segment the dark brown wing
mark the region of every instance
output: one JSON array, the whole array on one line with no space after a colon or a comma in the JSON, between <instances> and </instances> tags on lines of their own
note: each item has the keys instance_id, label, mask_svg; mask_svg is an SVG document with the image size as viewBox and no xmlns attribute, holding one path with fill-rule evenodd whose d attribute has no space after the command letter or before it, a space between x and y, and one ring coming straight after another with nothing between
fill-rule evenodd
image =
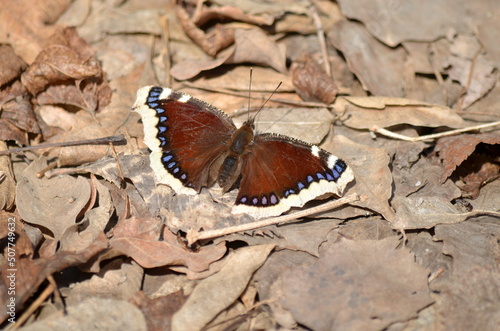
<instances>
[{"instance_id":1,"label":"dark brown wing","mask_svg":"<svg viewBox=\"0 0 500 331\"><path fill-rule=\"evenodd\" d=\"M259 218L278 215L293 207L301 207L307 202L326 193L341 195L348 183L352 181L354 177L351 169L342 160L318 147L289 137L273 134L262 134L256 136L250 151L243 160L242 175L239 191L233 213L247 213Z\"/></svg>"},{"instance_id":2,"label":"dark brown wing","mask_svg":"<svg viewBox=\"0 0 500 331\"><path fill-rule=\"evenodd\" d=\"M137 101L134 106L134 110L141 114L145 132L145 143L151 150L150 161L158 182L171 186L177 193L192 194L197 193L202 187L212 183L214 179L208 176L216 176L218 169L213 169L212 165L227 153L227 144L236 128L230 119L220 110L202 101L185 94L161 87L144 87L138 91Z\"/></svg>"}]
</instances>

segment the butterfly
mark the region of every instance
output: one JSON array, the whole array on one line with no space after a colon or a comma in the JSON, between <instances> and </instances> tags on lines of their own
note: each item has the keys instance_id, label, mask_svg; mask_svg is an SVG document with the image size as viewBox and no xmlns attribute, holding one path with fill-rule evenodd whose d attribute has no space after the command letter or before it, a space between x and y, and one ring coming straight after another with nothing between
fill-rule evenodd
<instances>
[{"instance_id":1,"label":"butterfly","mask_svg":"<svg viewBox=\"0 0 500 331\"><path fill-rule=\"evenodd\" d=\"M254 117L250 118L238 128L226 114L214 106L186 94L167 88L156 86L147 86L138 90L133 110L140 113L144 127L144 141L150 150L150 165L154 172L157 184L166 184L179 194L195 195L204 187L210 187L217 183L226 192L234 188L239 188L235 203L231 212L235 214L245 213L257 218L262 218L280 215L293 207L301 207L307 202L327 193L333 193L340 196L354 177L352 170L343 160L314 145L287 136L271 133L259 133L255 132Z\"/></svg>"}]
</instances>

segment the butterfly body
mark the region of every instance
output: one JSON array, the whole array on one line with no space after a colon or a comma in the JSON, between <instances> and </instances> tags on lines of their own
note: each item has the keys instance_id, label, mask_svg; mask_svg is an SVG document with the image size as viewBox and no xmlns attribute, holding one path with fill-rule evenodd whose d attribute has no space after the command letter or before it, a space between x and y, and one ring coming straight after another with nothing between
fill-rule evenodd
<instances>
[{"instance_id":1,"label":"butterfly body","mask_svg":"<svg viewBox=\"0 0 500 331\"><path fill-rule=\"evenodd\" d=\"M232 213L246 213L258 218L278 215L294 207L301 207L308 201L327 193L341 195L346 186L354 177L351 169L340 159L316 146L285 136L269 133L255 133L253 119L247 121L238 129L226 114L209 104L185 94L166 88L154 86L140 88L133 109L141 115L144 126L145 142L151 151L150 161L158 183L169 185L176 192L182 194L198 194L202 187L210 187L217 182L225 192L235 187L240 187Z\"/></svg>"}]
</instances>

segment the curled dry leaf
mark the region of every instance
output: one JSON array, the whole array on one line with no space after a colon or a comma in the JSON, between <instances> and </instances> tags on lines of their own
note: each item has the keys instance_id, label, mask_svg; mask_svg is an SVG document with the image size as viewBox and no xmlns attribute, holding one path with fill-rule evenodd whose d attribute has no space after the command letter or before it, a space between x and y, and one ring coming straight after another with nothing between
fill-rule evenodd
<instances>
[{"instance_id":1,"label":"curled dry leaf","mask_svg":"<svg viewBox=\"0 0 500 331\"><path fill-rule=\"evenodd\" d=\"M480 187L486 183L499 177L500 169L498 165L500 152L500 134L490 133L488 134L466 135L462 135L451 137L446 137L439 139L434 150L438 154L444 169L444 173L441 178L442 183L455 172L466 183L465 190L474 197L478 196Z\"/></svg>"},{"instance_id":2,"label":"curled dry leaf","mask_svg":"<svg viewBox=\"0 0 500 331\"><path fill-rule=\"evenodd\" d=\"M40 52L35 61L26 71L22 76L22 81L30 93L35 95L44 90L48 85L68 81L80 80L91 77L97 77L102 74L101 69L97 62L92 60L90 51L87 49L82 49L83 40L79 39L74 29L67 28L58 31L50 39L47 46Z\"/></svg>"},{"instance_id":3,"label":"curled dry leaf","mask_svg":"<svg viewBox=\"0 0 500 331\"><path fill-rule=\"evenodd\" d=\"M2 69L0 72L0 87L18 78L22 71L26 68L26 64L15 54L11 46L7 45L0 45L0 63L2 63Z\"/></svg>"},{"instance_id":4,"label":"curled dry leaf","mask_svg":"<svg viewBox=\"0 0 500 331\"><path fill-rule=\"evenodd\" d=\"M241 8L231 6L213 7L206 8L205 6L193 19L194 23L198 26L202 26L212 20L219 20L217 21L226 20L224 21L231 20L238 21L256 25L271 25L274 21L273 17L265 13L259 16L248 14L244 12Z\"/></svg>"},{"instance_id":5,"label":"curled dry leaf","mask_svg":"<svg viewBox=\"0 0 500 331\"><path fill-rule=\"evenodd\" d=\"M232 44L234 40L234 47L229 48L220 53L217 58L205 60L186 60L175 64L172 68L172 74L176 79L183 80L192 78L199 74L200 72L216 68L223 64L229 64L252 63L270 67L281 73L286 73L286 50L284 45L277 43L260 29L240 29L231 29Z\"/></svg>"},{"instance_id":6,"label":"curled dry leaf","mask_svg":"<svg viewBox=\"0 0 500 331\"><path fill-rule=\"evenodd\" d=\"M145 220L132 218L134 219L123 220L120 224L115 227L114 235L110 242L111 248L126 255L131 257L144 268L152 268L169 265L183 265L196 272L200 272L208 269L209 264L221 258L226 252L225 242L214 245L202 247L198 252L188 250L185 246L180 243L178 238L166 227L162 232L162 240L160 240L160 231L159 224L151 220L147 223L150 224L149 229L143 227L141 224Z\"/></svg>"},{"instance_id":7,"label":"curled dry leaf","mask_svg":"<svg viewBox=\"0 0 500 331\"><path fill-rule=\"evenodd\" d=\"M76 29L65 28L57 31L50 39L47 45L38 55L34 62L21 76L22 83L32 95L36 95L52 86L52 90L40 96L38 103L43 104L71 104L92 111L102 108L110 102L111 90L103 78L103 73L99 63L94 57L93 51L89 45L77 35Z\"/></svg>"},{"instance_id":8,"label":"curled dry leaf","mask_svg":"<svg viewBox=\"0 0 500 331\"><path fill-rule=\"evenodd\" d=\"M226 27L220 24L217 24L210 33L206 33L201 29L197 27L195 23L191 19L187 10L180 4L176 6L176 14L179 22L182 26L186 34L209 55L214 56L223 49L226 48L234 42L234 30Z\"/></svg>"},{"instance_id":9,"label":"curled dry leaf","mask_svg":"<svg viewBox=\"0 0 500 331\"><path fill-rule=\"evenodd\" d=\"M0 106L1 110L0 115L0 140L13 140L20 144L25 145L28 143L27 139L26 132L33 133L39 133L41 132L31 103L27 95L28 94L26 89L18 80L11 85L5 88L0 91Z\"/></svg>"},{"instance_id":10,"label":"curled dry leaf","mask_svg":"<svg viewBox=\"0 0 500 331\"><path fill-rule=\"evenodd\" d=\"M12 169L11 160L9 155L0 156L0 210L10 210L14 204L15 196L15 190L16 184L13 171ZM7 146L4 141L0 141L0 151L7 150Z\"/></svg>"},{"instance_id":11,"label":"curled dry leaf","mask_svg":"<svg viewBox=\"0 0 500 331\"><path fill-rule=\"evenodd\" d=\"M297 93L300 95L303 100L310 101L318 101L327 104L333 103L337 95L338 91L331 77L329 77L321 66L305 52L303 55L294 60L291 66L292 79Z\"/></svg>"}]
</instances>

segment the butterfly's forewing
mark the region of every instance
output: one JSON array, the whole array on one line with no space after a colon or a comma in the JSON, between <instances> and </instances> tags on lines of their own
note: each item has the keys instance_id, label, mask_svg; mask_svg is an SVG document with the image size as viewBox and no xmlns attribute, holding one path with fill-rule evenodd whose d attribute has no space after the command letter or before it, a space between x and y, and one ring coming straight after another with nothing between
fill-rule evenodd
<instances>
[{"instance_id":1,"label":"butterfly's forewing","mask_svg":"<svg viewBox=\"0 0 500 331\"><path fill-rule=\"evenodd\" d=\"M195 194L204 186L213 184L214 178L209 178L217 175L218 169L216 163L220 163L226 152L228 142L236 128L230 119L220 110L202 101L185 94L166 88L149 86L140 89L137 94L137 99L133 109L141 115L144 126L145 136L144 141L151 151L150 158L158 183L166 184L173 188L177 193L190 194Z\"/></svg>"},{"instance_id":2,"label":"butterfly's forewing","mask_svg":"<svg viewBox=\"0 0 500 331\"><path fill-rule=\"evenodd\" d=\"M351 169L340 159L316 146L288 137L274 134L261 134L256 136L248 154L244 157L240 187L233 213L247 213L257 218L267 217L279 215L293 207L301 207L307 202L326 193L341 195L348 183L352 181L354 177Z\"/></svg>"}]
</instances>

